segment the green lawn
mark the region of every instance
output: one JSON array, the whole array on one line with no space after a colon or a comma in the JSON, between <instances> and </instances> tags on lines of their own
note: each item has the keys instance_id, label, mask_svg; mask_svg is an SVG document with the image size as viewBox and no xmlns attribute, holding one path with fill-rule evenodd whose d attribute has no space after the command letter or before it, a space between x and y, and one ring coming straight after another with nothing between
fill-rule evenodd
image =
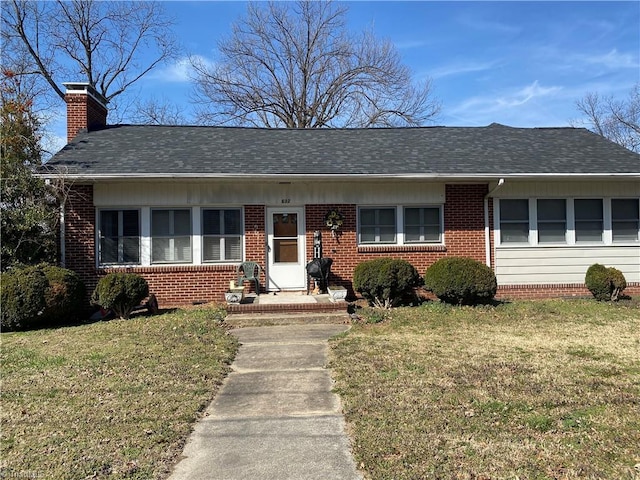
<instances>
[{"instance_id":1,"label":"green lawn","mask_svg":"<svg viewBox=\"0 0 640 480\"><path fill-rule=\"evenodd\" d=\"M87 478L136 479L164 478L180 453L194 421L215 394L237 349L237 341L219 326L223 313L212 309L175 312L153 317L136 317L130 320L115 320L59 329L1 334L1 451L0 478L83 479Z\"/></svg>"},{"instance_id":2,"label":"green lawn","mask_svg":"<svg viewBox=\"0 0 640 480\"><path fill-rule=\"evenodd\" d=\"M497 307L455 308L433 303L416 308L396 309L385 323L357 325L350 332L332 341L332 361L337 391L341 396L357 463L371 479L640 479L640 303L606 304L588 300L507 303Z\"/></svg>"}]
</instances>

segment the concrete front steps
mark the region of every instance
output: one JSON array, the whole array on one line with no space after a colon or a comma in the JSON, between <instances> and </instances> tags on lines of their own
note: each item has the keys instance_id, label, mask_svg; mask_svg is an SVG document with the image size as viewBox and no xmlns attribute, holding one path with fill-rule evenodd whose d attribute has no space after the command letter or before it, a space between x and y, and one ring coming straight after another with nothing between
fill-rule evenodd
<instances>
[{"instance_id":1,"label":"concrete front steps","mask_svg":"<svg viewBox=\"0 0 640 480\"><path fill-rule=\"evenodd\" d=\"M277 292L275 293L265 293L258 296L254 294L247 295L241 304L230 304L225 307L228 313L225 323L236 326L307 324L341 324L350 323L350 318L347 312L348 303L343 301L337 302L331 302L328 295L306 295L306 292Z\"/></svg>"}]
</instances>

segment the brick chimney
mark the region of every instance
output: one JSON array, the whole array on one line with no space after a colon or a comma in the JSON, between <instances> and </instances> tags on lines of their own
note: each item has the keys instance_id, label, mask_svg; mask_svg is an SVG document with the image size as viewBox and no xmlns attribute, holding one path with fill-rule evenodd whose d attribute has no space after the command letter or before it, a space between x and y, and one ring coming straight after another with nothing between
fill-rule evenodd
<instances>
[{"instance_id":1,"label":"brick chimney","mask_svg":"<svg viewBox=\"0 0 640 480\"><path fill-rule=\"evenodd\" d=\"M65 101L67 105L67 140L68 144L81 130L91 131L106 126L107 122L107 101L96 89L87 82L70 82L62 84L66 87L65 97Z\"/></svg>"}]
</instances>

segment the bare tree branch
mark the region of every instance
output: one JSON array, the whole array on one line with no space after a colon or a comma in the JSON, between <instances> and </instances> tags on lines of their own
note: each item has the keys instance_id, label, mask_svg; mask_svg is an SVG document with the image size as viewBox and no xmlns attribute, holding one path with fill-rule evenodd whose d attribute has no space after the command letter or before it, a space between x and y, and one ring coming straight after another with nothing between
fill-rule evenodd
<instances>
[{"instance_id":1,"label":"bare tree branch","mask_svg":"<svg viewBox=\"0 0 640 480\"><path fill-rule=\"evenodd\" d=\"M87 81L110 102L158 65L174 57L177 53L177 44L171 32L172 21L166 17L161 4L153 2L129 2L82 0L47 2L37 2L25 0L10 0L2 3L2 33L5 53L10 57L18 57L26 53L31 60L31 66L17 75L36 71L58 97L64 98L62 81Z\"/></svg>"},{"instance_id":2,"label":"bare tree branch","mask_svg":"<svg viewBox=\"0 0 640 480\"><path fill-rule=\"evenodd\" d=\"M431 81L415 83L408 68L402 64L398 52L390 42L378 39L370 31L356 37L346 30L345 21L346 9L326 1L272 2L266 4L249 4L246 16L233 25L231 35L218 44L220 60L213 67L193 58L195 88L194 99L200 107L198 118L203 123L295 128L393 126L400 125L421 125L431 120L440 111L439 103L433 98Z\"/></svg>"},{"instance_id":3,"label":"bare tree branch","mask_svg":"<svg viewBox=\"0 0 640 480\"><path fill-rule=\"evenodd\" d=\"M640 81L631 90L628 97L624 101L616 100L611 96L603 97L596 93L589 93L575 103L579 111L585 118L571 123L576 126L582 125L603 136L633 151L640 153Z\"/></svg>"}]
</instances>

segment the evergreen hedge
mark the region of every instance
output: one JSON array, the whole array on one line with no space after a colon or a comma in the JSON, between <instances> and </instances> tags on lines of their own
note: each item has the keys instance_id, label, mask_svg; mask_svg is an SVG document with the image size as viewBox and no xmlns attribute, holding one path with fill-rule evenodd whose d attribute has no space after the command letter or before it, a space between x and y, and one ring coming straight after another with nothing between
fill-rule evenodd
<instances>
[{"instance_id":1,"label":"evergreen hedge","mask_svg":"<svg viewBox=\"0 0 640 480\"><path fill-rule=\"evenodd\" d=\"M426 289L432 292L443 302L456 305L473 305L487 303L493 299L497 290L497 283L495 275L491 268L482 263L470 258L453 256L443 258L437 261L427 269L424 279Z\"/></svg>"},{"instance_id":2,"label":"evergreen hedge","mask_svg":"<svg viewBox=\"0 0 640 480\"><path fill-rule=\"evenodd\" d=\"M390 308L397 305L408 295L413 294L413 288L419 285L421 280L416 268L405 260L385 257L363 262L356 266L353 276L353 288L358 292L373 306L381 308Z\"/></svg>"}]
</instances>

